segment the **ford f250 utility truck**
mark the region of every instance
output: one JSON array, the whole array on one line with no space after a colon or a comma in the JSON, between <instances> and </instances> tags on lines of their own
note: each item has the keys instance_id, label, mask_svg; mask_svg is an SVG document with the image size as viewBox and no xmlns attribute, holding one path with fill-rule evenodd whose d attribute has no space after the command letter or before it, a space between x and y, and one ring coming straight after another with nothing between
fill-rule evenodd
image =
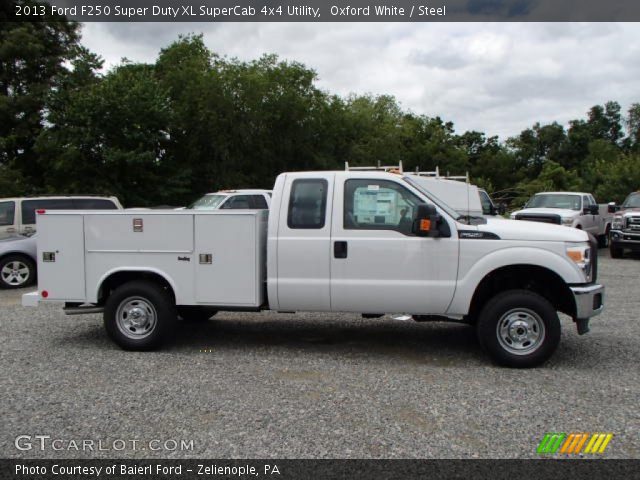
<instances>
[{"instance_id":1,"label":"ford f250 utility truck","mask_svg":"<svg viewBox=\"0 0 640 480\"><path fill-rule=\"evenodd\" d=\"M618 212L613 217L612 227L610 235L610 253L612 258L622 258L625 249L637 252L640 251L640 192L634 192L627 197L621 206L617 207L613 204L611 210Z\"/></svg>"},{"instance_id":2,"label":"ford f250 utility truck","mask_svg":"<svg viewBox=\"0 0 640 480\"><path fill-rule=\"evenodd\" d=\"M179 316L208 318L219 310L353 312L369 317L391 313L412 315L419 320L454 320L474 325L482 347L500 364L517 367L534 367L549 358L559 345L561 326L557 312L564 312L575 320L579 334L587 333L589 319L602 311L604 287L598 284L596 246L590 243L586 232L552 225L459 215L428 190L428 182L416 175L378 171L335 171L323 172L283 173L276 178L270 210L102 212L38 211L38 291L23 296L24 306L36 306L39 302L62 301L68 314L102 312L107 333L123 349L144 350L158 347L170 337Z\"/></svg>"},{"instance_id":3,"label":"ford f250 utility truck","mask_svg":"<svg viewBox=\"0 0 640 480\"><path fill-rule=\"evenodd\" d=\"M598 240L599 246L603 248L608 245L610 228L613 216L608 211L608 205L598 205L592 195L587 193L563 192L546 192L534 195L527 203L524 208L511 214L511 219L532 221L556 224L575 228L589 232Z\"/></svg>"}]
</instances>

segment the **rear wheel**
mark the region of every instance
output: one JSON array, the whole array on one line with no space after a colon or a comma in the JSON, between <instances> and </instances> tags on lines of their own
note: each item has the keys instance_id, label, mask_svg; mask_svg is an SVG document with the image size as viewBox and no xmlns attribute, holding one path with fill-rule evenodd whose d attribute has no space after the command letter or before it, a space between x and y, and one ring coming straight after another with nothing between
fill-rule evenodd
<instances>
[{"instance_id":1,"label":"rear wheel","mask_svg":"<svg viewBox=\"0 0 640 480\"><path fill-rule=\"evenodd\" d=\"M106 301L104 313L104 323L106 331L112 340L122 348L126 350L149 350L160 347L173 331L177 317L176 308L172 297L168 291L155 283L140 281L131 281L117 288Z\"/></svg>"},{"instance_id":2,"label":"rear wheel","mask_svg":"<svg viewBox=\"0 0 640 480\"><path fill-rule=\"evenodd\" d=\"M609 250L610 248L610 253L611 257L615 259L622 258L623 256L623 249L618 247L616 247L614 243L610 243Z\"/></svg>"},{"instance_id":3,"label":"rear wheel","mask_svg":"<svg viewBox=\"0 0 640 480\"><path fill-rule=\"evenodd\" d=\"M208 307L194 306L178 306L177 309L179 316L184 320L191 321L195 321L199 322L208 320L217 313L217 310Z\"/></svg>"},{"instance_id":4,"label":"rear wheel","mask_svg":"<svg viewBox=\"0 0 640 480\"><path fill-rule=\"evenodd\" d=\"M5 256L0 262L0 288L9 289L14 289L28 286L35 283L36 273L36 267L34 262L28 256L17 254Z\"/></svg>"},{"instance_id":5,"label":"rear wheel","mask_svg":"<svg viewBox=\"0 0 640 480\"><path fill-rule=\"evenodd\" d=\"M560 338L561 328L557 313L555 309L548 300L538 294L524 290L512 290L500 294L490 300L481 311L476 328L480 344L489 353L493 360L502 365L511 367L526 368L538 366L550 358L557 348Z\"/></svg>"}]
</instances>

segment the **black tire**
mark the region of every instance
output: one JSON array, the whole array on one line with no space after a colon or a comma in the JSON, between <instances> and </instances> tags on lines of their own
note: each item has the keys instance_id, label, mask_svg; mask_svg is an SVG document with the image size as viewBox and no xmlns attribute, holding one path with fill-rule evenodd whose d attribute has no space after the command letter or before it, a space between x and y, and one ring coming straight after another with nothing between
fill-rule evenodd
<instances>
[{"instance_id":1,"label":"black tire","mask_svg":"<svg viewBox=\"0 0 640 480\"><path fill-rule=\"evenodd\" d=\"M159 285L148 281L132 281L118 287L107 299L104 312L104 326L110 338L123 349L140 351L156 349L166 341L173 331L177 320L177 313L175 303L172 296L166 289ZM124 325L127 321L132 322L140 321L141 326L133 325L128 328ZM155 320L151 326L151 317Z\"/></svg>"},{"instance_id":2,"label":"black tire","mask_svg":"<svg viewBox=\"0 0 640 480\"><path fill-rule=\"evenodd\" d=\"M201 322L209 320L213 316L214 316L218 311L208 307L196 306L178 306L177 311L179 315L183 320L190 321Z\"/></svg>"},{"instance_id":3,"label":"black tire","mask_svg":"<svg viewBox=\"0 0 640 480\"><path fill-rule=\"evenodd\" d=\"M610 230L608 227L603 235L598 236L598 244L599 248L606 248L609 246L610 240Z\"/></svg>"},{"instance_id":4,"label":"black tire","mask_svg":"<svg viewBox=\"0 0 640 480\"><path fill-rule=\"evenodd\" d=\"M609 245L610 253L611 258L618 259L623 257L623 249L618 247L615 247L613 242Z\"/></svg>"},{"instance_id":5,"label":"black tire","mask_svg":"<svg viewBox=\"0 0 640 480\"><path fill-rule=\"evenodd\" d=\"M512 290L500 294L489 300L480 313L477 325L477 333L479 341L484 350L488 352L492 359L500 365L519 368L528 368L538 366L550 358L557 348L560 340L561 332L560 322L556 311L549 301L537 294L526 290ZM522 335L527 338L537 335L537 339L529 341L529 347L526 340L520 344L513 341L513 336L505 334L501 335L501 328L516 335Z\"/></svg>"},{"instance_id":6,"label":"black tire","mask_svg":"<svg viewBox=\"0 0 640 480\"><path fill-rule=\"evenodd\" d=\"M18 254L12 254L5 257L0 260L0 288L5 289L14 289L26 287L35 283L36 279L36 266L33 260L29 256Z\"/></svg>"}]
</instances>

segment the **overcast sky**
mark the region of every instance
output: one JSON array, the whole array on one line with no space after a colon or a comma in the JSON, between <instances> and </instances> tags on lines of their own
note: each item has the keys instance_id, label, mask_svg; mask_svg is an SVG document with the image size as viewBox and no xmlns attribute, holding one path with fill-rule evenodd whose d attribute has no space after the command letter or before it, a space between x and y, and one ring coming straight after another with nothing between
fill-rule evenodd
<instances>
[{"instance_id":1,"label":"overcast sky","mask_svg":"<svg viewBox=\"0 0 640 480\"><path fill-rule=\"evenodd\" d=\"M430 23L85 23L83 29L83 44L104 58L107 66L116 65L123 56L133 61L154 62L161 48L176 40L179 34L203 33L206 46L220 55L250 60L266 53L276 53L283 59L300 61L317 72L319 88L342 95L353 93L391 94L396 97L403 107L416 113L437 116L455 123L456 131L476 130L505 139L538 121L545 123L582 118L591 106L611 100L619 100L624 110L640 99L640 24L578 23Z\"/></svg>"}]
</instances>

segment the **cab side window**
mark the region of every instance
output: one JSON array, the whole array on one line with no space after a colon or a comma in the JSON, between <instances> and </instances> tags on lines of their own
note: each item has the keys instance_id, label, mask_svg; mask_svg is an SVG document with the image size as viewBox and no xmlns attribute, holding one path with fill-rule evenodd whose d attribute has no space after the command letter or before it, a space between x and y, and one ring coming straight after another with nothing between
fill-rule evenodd
<instances>
[{"instance_id":1,"label":"cab side window","mask_svg":"<svg viewBox=\"0 0 640 480\"><path fill-rule=\"evenodd\" d=\"M484 215L493 215L494 213L494 208L492 203L487 192L480 190L479 193L482 208L483 214Z\"/></svg>"},{"instance_id":2,"label":"cab side window","mask_svg":"<svg viewBox=\"0 0 640 480\"><path fill-rule=\"evenodd\" d=\"M413 223L417 214L417 205L422 203L420 199L404 187L394 182L385 180L365 180L355 179L345 181L344 208L344 228L358 230L394 230L406 235L411 235Z\"/></svg>"},{"instance_id":3,"label":"cab side window","mask_svg":"<svg viewBox=\"0 0 640 480\"><path fill-rule=\"evenodd\" d=\"M287 224L290 229L322 229L325 224L328 182L323 179L296 179L292 184L289 202Z\"/></svg>"},{"instance_id":4,"label":"cab side window","mask_svg":"<svg viewBox=\"0 0 640 480\"><path fill-rule=\"evenodd\" d=\"M0 202L0 226L9 226L14 224L15 214L15 202L11 201L6 202Z\"/></svg>"}]
</instances>

